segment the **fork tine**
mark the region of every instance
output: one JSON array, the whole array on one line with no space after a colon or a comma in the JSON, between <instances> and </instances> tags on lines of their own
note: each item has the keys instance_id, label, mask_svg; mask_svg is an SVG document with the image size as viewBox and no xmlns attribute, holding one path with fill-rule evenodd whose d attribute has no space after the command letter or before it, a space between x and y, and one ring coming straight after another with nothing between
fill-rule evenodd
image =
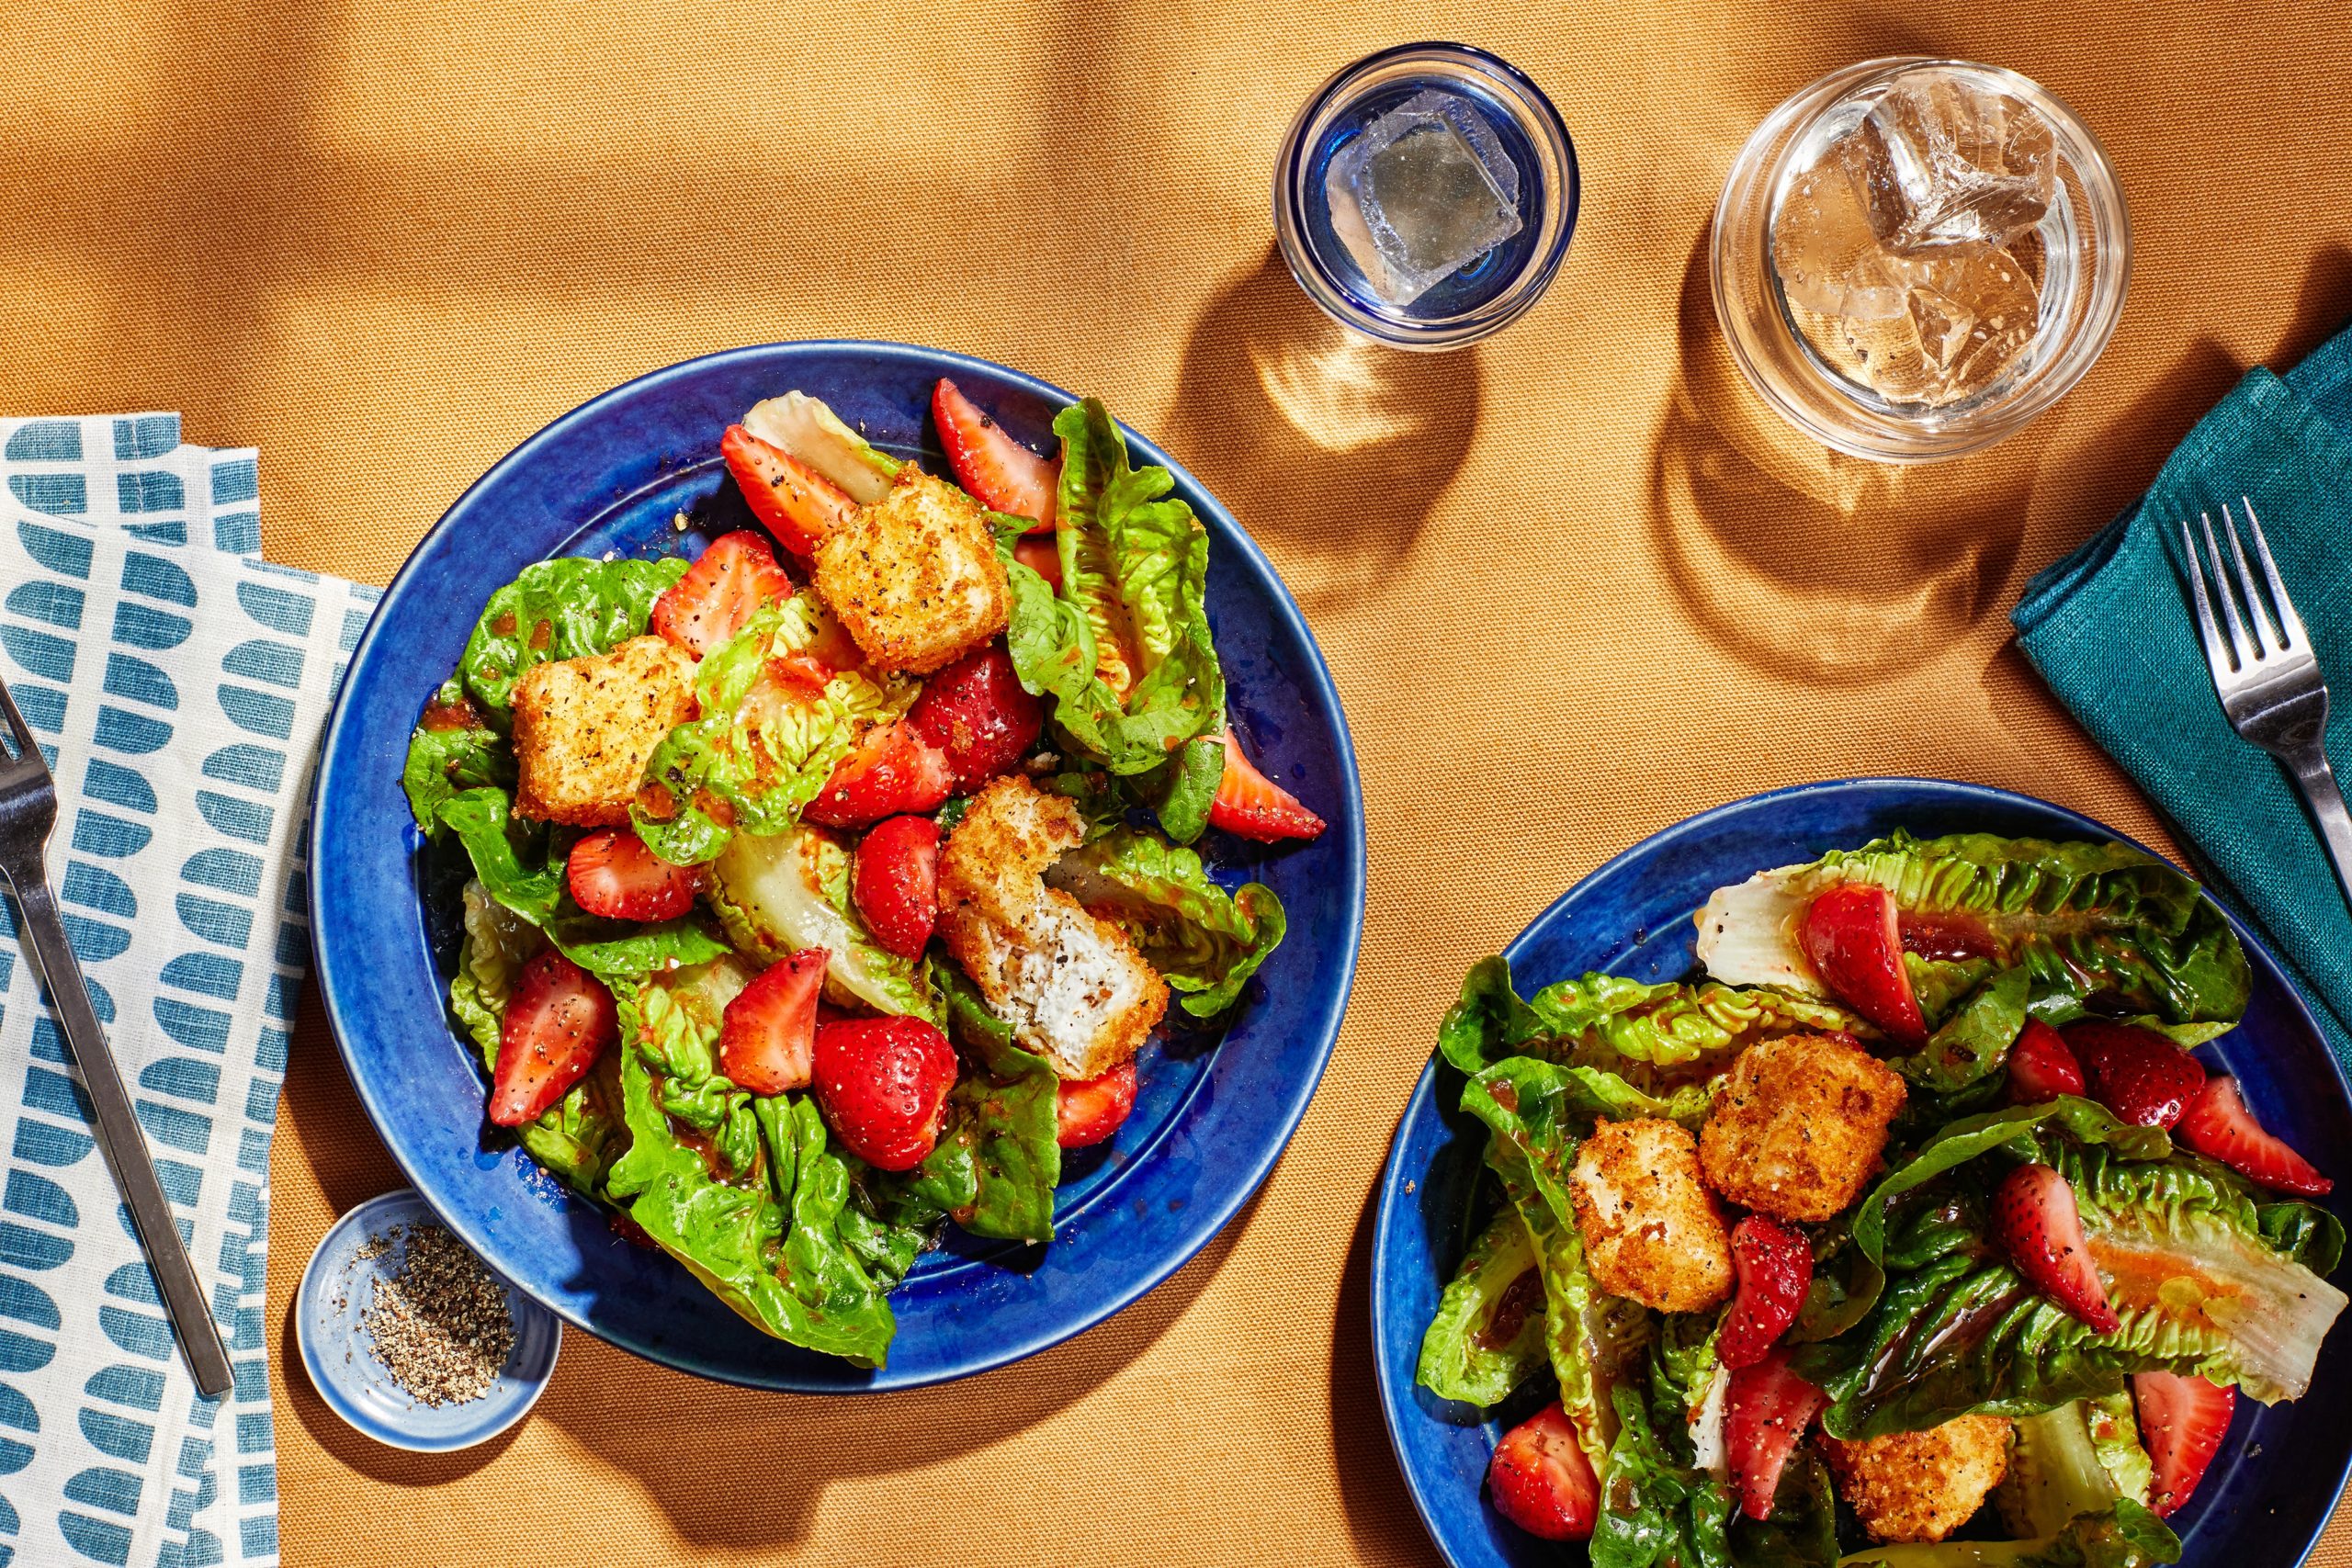
<instances>
[{"instance_id":1,"label":"fork tine","mask_svg":"<svg viewBox=\"0 0 2352 1568\"><path fill-rule=\"evenodd\" d=\"M2245 602L2246 617L2257 648L2267 654L2281 654L2287 649L2284 636L2277 629L2248 565L2235 522L2227 505L2223 502L2224 532L2232 547L2231 552L2236 570L2235 584Z\"/></svg>"},{"instance_id":2,"label":"fork tine","mask_svg":"<svg viewBox=\"0 0 2352 1568\"><path fill-rule=\"evenodd\" d=\"M2247 516L2256 552L2269 589L2271 601L2288 642L2291 646L2307 649L2309 645L2307 631L2285 587L2249 497L2242 496L2241 502Z\"/></svg>"},{"instance_id":3,"label":"fork tine","mask_svg":"<svg viewBox=\"0 0 2352 1568\"><path fill-rule=\"evenodd\" d=\"M2231 589L2228 571L2224 566L2209 514L2199 513L2213 575L2212 585L2214 595L2219 600L2229 628L2231 645L2235 654L2234 669L2242 670L2256 661L2256 650L2248 638Z\"/></svg>"},{"instance_id":4,"label":"fork tine","mask_svg":"<svg viewBox=\"0 0 2352 1568\"><path fill-rule=\"evenodd\" d=\"M2223 642L2208 597L2203 569L2188 525L2185 521L2180 525L2194 608L2208 664L2217 682L2230 671L2232 667L2229 652Z\"/></svg>"},{"instance_id":5,"label":"fork tine","mask_svg":"<svg viewBox=\"0 0 2352 1568\"><path fill-rule=\"evenodd\" d=\"M31 730L14 703L5 682L0 681L0 712L4 712L7 725L16 740L19 760L28 755L46 770L46 761Z\"/></svg>"}]
</instances>

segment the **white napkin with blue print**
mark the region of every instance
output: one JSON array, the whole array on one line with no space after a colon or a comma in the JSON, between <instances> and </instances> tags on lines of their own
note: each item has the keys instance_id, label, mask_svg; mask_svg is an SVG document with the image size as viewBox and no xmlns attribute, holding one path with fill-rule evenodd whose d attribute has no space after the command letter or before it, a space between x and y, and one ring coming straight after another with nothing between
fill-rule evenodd
<instances>
[{"instance_id":1,"label":"white napkin with blue print","mask_svg":"<svg viewBox=\"0 0 2352 1568\"><path fill-rule=\"evenodd\" d=\"M276 1563L277 1511L264 1306L270 1137L308 947L304 868L308 797L317 740L339 678L379 592L261 561L255 453L182 446L175 413L0 421L0 672L50 755L62 803L48 864L68 928L234 1363L234 1391L220 1403L198 1398L90 1126L74 1072L18 942L0 944L0 1568Z\"/></svg>"}]
</instances>

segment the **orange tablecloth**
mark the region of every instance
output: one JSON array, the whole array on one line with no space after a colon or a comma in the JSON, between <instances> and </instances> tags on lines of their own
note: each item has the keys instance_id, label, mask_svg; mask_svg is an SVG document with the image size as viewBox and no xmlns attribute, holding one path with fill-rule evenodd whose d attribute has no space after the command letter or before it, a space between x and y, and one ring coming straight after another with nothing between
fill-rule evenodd
<instances>
[{"instance_id":1,"label":"orange tablecloth","mask_svg":"<svg viewBox=\"0 0 2352 1568\"><path fill-rule=\"evenodd\" d=\"M1315 619L1362 750L1373 866L1363 971L1337 1059L1295 1142L1259 1201L1172 1281L1111 1324L1021 1366L942 1390L837 1402L732 1392L648 1366L575 1333L536 1418L485 1450L432 1460L381 1450L342 1427L296 1371L276 1385L288 1563L1032 1563L1430 1561L1375 1410L1366 1327L1368 1196L1437 1015L1464 966L1624 843L1708 804L1790 781L1882 771L1946 775L2030 791L2161 839L2143 802L2052 705L2010 646L2005 615L2026 576L2117 511L2245 366L2292 358L2352 309L2351 41L2324 6L1702 3L1635 7L1037 4L763 6L16 0L0 46L0 410L184 409L193 441L259 445L270 555L379 582L469 479L554 414L646 368L735 344L804 336L898 337L971 351L1102 395L1216 487L1273 557ZM1891 52L1947 52L2018 67L2073 103L2113 152L2138 231L2133 295L2106 360L2059 410L1987 456L1907 473L1827 456L1776 430L1729 371L1696 260L1728 159L1765 110L1825 69ZM1424 360L1349 344L1305 305L1271 254L1267 172L1288 117L1326 73L1374 46L1458 36L1503 52L1549 89L1576 136L1588 186L1573 255L1541 309L1476 351ZM398 1179L356 1103L313 1002L297 1043L274 1163L270 1332L290 1347L286 1303L332 1216ZM2319 1563L2352 1564L2342 1517Z\"/></svg>"}]
</instances>

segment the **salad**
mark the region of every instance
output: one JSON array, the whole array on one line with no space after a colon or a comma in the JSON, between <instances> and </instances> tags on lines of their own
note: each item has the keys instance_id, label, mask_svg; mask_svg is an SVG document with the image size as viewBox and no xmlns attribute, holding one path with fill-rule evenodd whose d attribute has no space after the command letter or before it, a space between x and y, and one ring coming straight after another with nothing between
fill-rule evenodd
<instances>
[{"instance_id":1,"label":"salad","mask_svg":"<svg viewBox=\"0 0 2352 1568\"><path fill-rule=\"evenodd\" d=\"M1898 835L1718 889L1697 915L1699 976L1659 985L1593 973L1521 996L1504 959L1476 964L1440 1028L1440 1055L1467 1077L1460 1103L1488 1130L1472 1241L1424 1336L1417 1377L1438 1397L1524 1416L1496 1446L1487 1477L1495 1509L1541 1539L1586 1541L1597 1567L2135 1568L2178 1560L2169 1517L2193 1495L2242 1397L2266 1404L2300 1397L2346 1295L2326 1280L2343 1252L2343 1225L2315 1203L2332 1181L2259 1123L2230 1076L2211 1074L2189 1051L2231 1031L2248 1003L2250 967L2224 916L2177 870L2122 844Z\"/></svg>"},{"instance_id":2,"label":"salad","mask_svg":"<svg viewBox=\"0 0 2352 1568\"><path fill-rule=\"evenodd\" d=\"M491 1073L485 1112L550 1174L611 1211L616 1230L670 1254L757 1328L797 1345L878 1366L895 1334L888 1296L949 1222L980 1236L1046 1243L1066 1153L1108 1140L1136 1102L1139 1052L1169 1025L1217 1030L1285 931L1282 903L1265 886L1220 886L1193 846L1213 829L1267 842L1314 838L1324 823L1252 764L1226 721L1224 680L1205 609L1208 536L1162 467L1135 468L1114 422L1092 399L1060 411L1056 457L1028 451L945 379L932 402L953 481L875 448L819 401L795 391L754 405L720 440L725 465L759 527L724 533L695 558L545 559L489 596L458 665L414 728L402 778L418 828L463 871L461 942L447 1001Z\"/></svg>"}]
</instances>

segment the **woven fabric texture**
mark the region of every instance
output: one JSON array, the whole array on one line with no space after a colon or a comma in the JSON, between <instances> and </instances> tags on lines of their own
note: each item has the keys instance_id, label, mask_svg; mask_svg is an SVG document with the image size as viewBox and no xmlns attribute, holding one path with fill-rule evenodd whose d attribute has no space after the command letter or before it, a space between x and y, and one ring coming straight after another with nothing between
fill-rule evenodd
<instances>
[{"instance_id":1,"label":"woven fabric texture","mask_svg":"<svg viewBox=\"0 0 2352 1568\"><path fill-rule=\"evenodd\" d=\"M17 0L0 56L0 407L19 414L132 406L184 409L191 440L258 445L270 558L379 583L469 481L551 417L646 368L741 343L818 336L897 337L976 353L1095 393L1198 471L1262 542L1306 606L1335 670L1363 760L1373 868L1354 1006L1328 1078L1267 1190L1202 1257L1121 1317L1041 1357L960 1387L835 1403L723 1390L646 1366L575 1334L535 1418L488 1449L435 1460L385 1451L340 1426L301 1378L276 1367L285 1562L1033 1564L1432 1562L1380 1424L1367 1347L1369 1194L1439 1013L1464 968L1625 843L1722 799L1805 779L1878 772L1946 775L2032 792L2164 843L2148 807L2046 694L2011 644L2007 612L2028 577L2116 514L2248 366L2298 359L2352 309L2350 37L2300 0L2098 7L1678 0L1641 6L1009 3L608 6L309 0ZM1963 462L1899 471L1807 447L1752 399L1724 354L1704 284L1704 235L1729 160L1758 118L1800 85L1856 58L1929 51L2010 64L2051 86L2106 141L2130 200L2137 243L2132 297L2105 359L2062 405L2007 444ZM1509 57L1550 92L1575 135L1587 184L1576 244L1546 302L1499 338L1445 357L1396 355L1348 341L1305 303L1272 251L1267 179L1289 118L1329 73L1377 46L1457 36ZM400 1180L360 1112L313 1000L296 1034L274 1160L267 1334L283 1351L290 1289L332 1216ZM2322 1568L2352 1566L2342 1524Z\"/></svg>"}]
</instances>

